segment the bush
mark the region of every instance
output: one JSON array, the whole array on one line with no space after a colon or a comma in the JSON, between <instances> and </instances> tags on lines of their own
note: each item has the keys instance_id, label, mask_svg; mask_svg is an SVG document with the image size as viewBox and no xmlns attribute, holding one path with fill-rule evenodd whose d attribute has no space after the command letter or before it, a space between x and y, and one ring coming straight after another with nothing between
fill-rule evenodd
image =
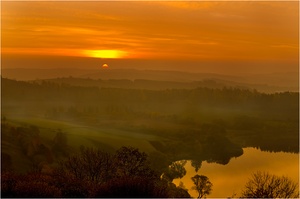
<instances>
[{"instance_id":1,"label":"bush","mask_svg":"<svg viewBox=\"0 0 300 199\"><path fill-rule=\"evenodd\" d=\"M59 188L50 185L45 182L33 181L34 182L26 181L19 181L14 188L14 197L31 198L53 197L61 197L61 193L59 189Z\"/></svg>"},{"instance_id":2,"label":"bush","mask_svg":"<svg viewBox=\"0 0 300 199\"><path fill-rule=\"evenodd\" d=\"M154 186L153 182L149 181L149 180L138 177L122 177L124 178L120 178L114 179L106 183L102 186L99 186L99 188L96 193L95 197L119 197L123 198L132 197L134 198L139 197L143 198L146 197L160 197L154 195Z\"/></svg>"},{"instance_id":3,"label":"bush","mask_svg":"<svg viewBox=\"0 0 300 199\"><path fill-rule=\"evenodd\" d=\"M179 197L189 198L190 196L186 190L179 188L177 188L174 184L170 184L166 182L159 179L155 180L147 178L139 177L129 177L125 177L114 179L105 184L98 187L96 192L93 197L99 197L130 198L181 198Z\"/></svg>"}]
</instances>

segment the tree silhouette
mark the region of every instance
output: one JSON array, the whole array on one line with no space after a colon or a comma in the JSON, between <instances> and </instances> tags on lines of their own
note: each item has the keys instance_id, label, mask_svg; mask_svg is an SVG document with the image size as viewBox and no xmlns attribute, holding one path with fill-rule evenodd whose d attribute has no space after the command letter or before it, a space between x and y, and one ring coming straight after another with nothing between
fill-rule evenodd
<instances>
[{"instance_id":1,"label":"tree silhouette","mask_svg":"<svg viewBox=\"0 0 300 199\"><path fill-rule=\"evenodd\" d=\"M202 197L210 194L212 190L212 184L209 180L209 178L203 175L198 175L198 174L191 178L195 186L191 187L199 193L198 198L202 198Z\"/></svg>"},{"instance_id":2,"label":"tree silhouette","mask_svg":"<svg viewBox=\"0 0 300 199\"><path fill-rule=\"evenodd\" d=\"M177 178L181 178L186 175L186 171L185 167L184 167L187 162L186 160L181 160L183 161L177 161L172 163L164 173L162 177L169 182L171 182L175 179Z\"/></svg>"},{"instance_id":3,"label":"tree silhouette","mask_svg":"<svg viewBox=\"0 0 300 199\"><path fill-rule=\"evenodd\" d=\"M272 175L267 172L263 172L259 171L252 175L252 177L246 184L241 197L246 198L298 198L299 194L297 190L298 184L294 182L290 179L289 178L284 176L280 177L275 175Z\"/></svg>"},{"instance_id":4,"label":"tree silhouette","mask_svg":"<svg viewBox=\"0 0 300 199\"><path fill-rule=\"evenodd\" d=\"M195 168L195 172L199 172L197 171L201 168L202 164L202 161L200 160L201 161L197 160L191 160L191 166Z\"/></svg>"},{"instance_id":5,"label":"tree silhouette","mask_svg":"<svg viewBox=\"0 0 300 199\"><path fill-rule=\"evenodd\" d=\"M74 175L76 178L81 179L85 179L98 183L100 183L109 179L110 179L113 174L115 166L112 156L108 153L90 148L81 147L80 152L80 153L69 157L63 164L63 168L67 170L70 174Z\"/></svg>"},{"instance_id":6,"label":"tree silhouette","mask_svg":"<svg viewBox=\"0 0 300 199\"><path fill-rule=\"evenodd\" d=\"M148 162L148 157L146 153L142 152L140 152L137 148L129 147L124 147L125 146L122 147L116 151L115 157L116 167L118 168L116 174L118 176L137 176L152 177L154 174L152 170L149 165L150 165L150 162Z\"/></svg>"}]
</instances>

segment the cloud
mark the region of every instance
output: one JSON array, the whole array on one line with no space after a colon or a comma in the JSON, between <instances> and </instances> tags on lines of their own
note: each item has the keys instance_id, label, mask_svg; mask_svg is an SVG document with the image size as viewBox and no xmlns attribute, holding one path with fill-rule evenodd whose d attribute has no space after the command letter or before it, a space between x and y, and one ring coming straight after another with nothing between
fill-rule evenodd
<instances>
[{"instance_id":1,"label":"cloud","mask_svg":"<svg viewBox=\"0 0 300 199\"><path fill-rule=\"evenodd\" d=\"M289 58L294 57L281 52L285 49L293 52L297 50L298 42L298 2L230 2L226 1L168 2L158 1L154 2L16 2L3 2L2 7L2 46L6 49L5 52L20 52L37 53L44 53L48 50L50 55L54 49L58 49L55 53L67 54L79 50L91 50L112 49L130 52L133 57L143 57L174 59L178 58L195 59L214 59L218 60L229 59L278 59L285 56Z\"/></svg>"}]
</instances>

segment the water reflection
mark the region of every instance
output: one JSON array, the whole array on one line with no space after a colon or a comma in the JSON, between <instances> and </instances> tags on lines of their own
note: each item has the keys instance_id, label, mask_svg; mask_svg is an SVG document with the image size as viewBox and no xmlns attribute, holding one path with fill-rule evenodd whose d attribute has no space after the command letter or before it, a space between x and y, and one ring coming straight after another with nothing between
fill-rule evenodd
<instances>
[{"instance_id":1,"label":"water reflection","mask_svg":"<svg viewBox=\"0 0 300 199\"><path fill-rule=\"evenodd\" d=\"M237 198L240 194L240 192L243 187L252 173L259 170L263 171L267 171L272 174L279 175L284 175L289 177L294 181L299 183L299 154L296 154L281 152L276 153L264 152L254 148L244 148L244 154L238 158L232 158L227 165L223 165L215 163L202 162L201 168L196 173L195 168L191 165L191 161L188 161L185 167L187 171L186 175L180 179L176 179L173 181L177 186L181 182L183 182L184 186L188 189L191 196L193 197L197 197L197 193L195 190L191 190L193 183L191 179L194 175L198 174L207 176L213 184L213 188L212 192L208 197L231 197L235 195Z\"/></svg>"}]
</instances>

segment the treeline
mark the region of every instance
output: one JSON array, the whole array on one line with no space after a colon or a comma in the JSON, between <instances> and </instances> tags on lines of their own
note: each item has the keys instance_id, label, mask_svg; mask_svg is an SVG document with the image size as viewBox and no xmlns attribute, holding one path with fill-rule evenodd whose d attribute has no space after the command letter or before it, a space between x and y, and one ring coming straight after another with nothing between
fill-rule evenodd
<instances>
[{"instance_id":1,"label":"treeline","mask_svg":"<svg viewBox=\"0 0 300 199\"><path fill-rule=\"evenodd\" d=\"M95 80L97 79L83 78L70 77L66 78L58 78L43 80L35 80L30 82L42 83L46 81L48 82L57 83L63 85L81 86L86 87L112 88L135 89L159 90L172 89L193 89L198 87L217 88L222 88L226 86L239 87L237 88L245 89L250 88L248 85L244 84L241 85L237 83L219 80L209 79L204 79L200 81L183 82L169 81L150 80L144 79L136 79L132 80L128 79L101 79Z\"/></svg>"},{"instance_id":2,"label":"treeline","mask_svg":"<svg viewBox=\"0 0 300 199\"><path fill-rule=\"evenodd\" d=\"M293 91L298 91L297 86L276 86L265 84L261 84L261 78L256 82L252 77L252 83L245 83L228 80L228 77L216 76L204 76L196 78L192 78L189 80L179 74L174 75L179 77L177 81L174 81L174 76L171 74L168 75L166 74L162 76L161 74L156 74L156 78L159 75L159 79L148 77L144 77L140 75L133 75L136 77L126 77L124 70L122 75L109 77L105 74L102 73L102 77L86 78L82 78L69 76L69 77L47 79L45 78L34 80L31 82L41 82L45 81L76 86L93 87L99 87L114 88L137 89L159 90L172 89L193 89L198 87L217 88L230 87L234 87L242 89L255 89L261 92L272 93L276 92L280 92L288 90Z\"/></svg>"},{"instance_id":3,"label":"treeline","mask_svg":"<svg viewBox=\"0 0 300 199\"><path fill-rule=\"evenodd\" d=\"M139 110L144 111L148 110L169 113L173 110L184 109L191 107L196 110L201 107L209 107L240 110L245 111L259 112L277 118L281 115L290 119L297 119L298 113L298 107L299 93L291 92L268 94L258 92L254 90L245 90L237 88L231 88L213 89L204 87L192 89L169 89L157 91L153 90L135 89L102 88L94 87L88 87L74 86L44 81L37 83L17 81L2 78L2 96L5 106L6 99L19 102L31 100L38 103L44 100L43 106L52 105L62 105L67 102L72 102L75 106L79 105L88 104L92 107L101 107L101 104L107 104L119 107L126 106L129 111Z\"/></svg>"},{"instance_id":4,"label":"treeline","mask_svg":"<svg viewBox=\"0 0 300 199\"><path fill-rule=\"evenodd\" d=\"M2 118L1 125L1 170L14 170L20 172L28 172L29 170L40 171L47 171L61 160L67 157L73 150L69 147L67 137L64 132L59 129L53 129L53 136L48 139L45 138L45 135L41 135L40 130L37 126L29 125L14 125Z\"/></svg>"},{"instance_id":5,"label":"treeline","mask_svg":"<svg viewBox=\"0 0 300 199\"><path fill-rule=\"evenodd\" d=\"M70 156L55 168L47 172L31 172L24 174L19 174L10 170L2 171L1 178L1 197L78 197L82 198L87 197L141 197L147 197L174 198L182 197L186 198L190 196L186 190L176 186L167 178L160 178L161 174L150 167L147 154L131 147L122 147L112 154L90 148L86 148L82 147L79 154L75 154Z\"/></svg>"},{"instance_id":6,"label":"treeline","mask_svg":"<svg viewBox=\"0 0 300 199\"><path fill-rule=\"evenodd\" d=\"M219 163L220 164L228 164L232 157L238 157L243 154L243 150L241 146L231 141L228 137L226 130L222 127L211 124L203 124L200 128L196 130L188 129L180 129L173 132L174 134L172 138L167 141L150 141L151 144L159 151L173 158L173 161L178 160L187 159L192 160L193 164L192 165L195 169L200 168L203 161ZM156 132L159 134L165 134L162 132Z\"/></svg>"}]
</instances>

